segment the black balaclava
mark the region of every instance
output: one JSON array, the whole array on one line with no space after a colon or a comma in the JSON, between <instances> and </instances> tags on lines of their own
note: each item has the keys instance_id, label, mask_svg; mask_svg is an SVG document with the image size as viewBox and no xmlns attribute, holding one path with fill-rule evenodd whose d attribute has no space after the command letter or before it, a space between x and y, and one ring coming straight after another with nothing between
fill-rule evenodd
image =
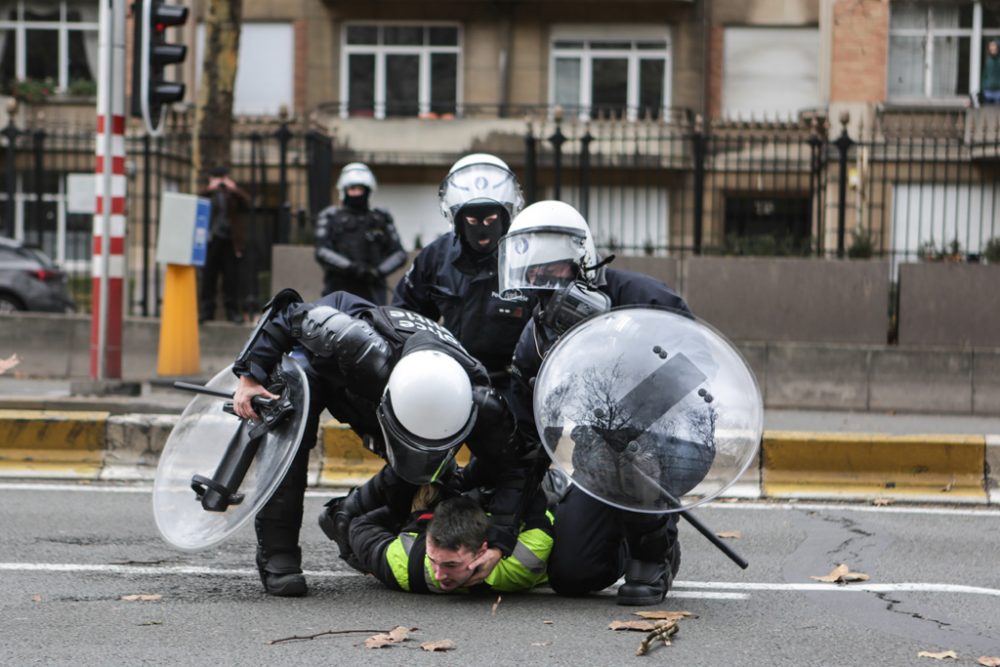
<instances>
[{"instance_id":1,"label":"black balaclava","mask_svg":"<svg viewBox=\"0 0 1000 667\"><path fill-rule=\"evenodd\" d=\"M352 186L344 187L343 200L343 205L348 208L360 211L367 211L369 207L368 201L370 194L370 189L366 186L361 186L364 191L362 195L356 196L350 196L346 194L347 190Z\"/></svg>"},{"instance_id":2,"label":"black balaclava","mask_svg":"<svg viewBox=\"0 0 1000 667\"><path fill-rule=\"evenodd\" d=\"M472 203L464 206L455 213L456 230L465 247L480 255L486 256L495 252L502 237L509 225L508 213L501 205L494 203ZM488 225L484 225L482 221L492 215L497 215L498 219ZM476 219L476 224L470 225L465 220L470 217Z\"/></svg>"}]
</instances>

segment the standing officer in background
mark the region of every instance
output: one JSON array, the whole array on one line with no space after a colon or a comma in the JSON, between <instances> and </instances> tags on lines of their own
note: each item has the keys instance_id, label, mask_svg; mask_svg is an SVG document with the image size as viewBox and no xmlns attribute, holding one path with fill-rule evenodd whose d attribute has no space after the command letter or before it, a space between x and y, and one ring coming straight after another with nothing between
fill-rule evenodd
<instances>
[{"instance_id":1,"label":"standing officer in background","mask_svg":"<svg viewBox=\"0 0 1000 667\"><path fill-rule=\"evenodd\" d=\"M315 258L325 271L323 295L339 290L350 292L377 305L386 305L386 277L404 264L406 257L390 214L382 209L370 209L369 200L377 186L374 176L365 163L348 163L342 170L336 186L341 198L341 207L327 207L319 215L315 237Z\"/></svg>"},{"instance_id":2,"label":"standing officer in background","mask_svg":"<svg viewBox=\"0 0 1000 667\"><path fill-rule=\"evenodd\" d=\"M534 299L521 293L503 298L499 293L497 277L497 250L500 240L524 204L519 183L507 164L495 156L481 153L466 156L454 163L439 189L440 209L452 227L452 231L438 238L421 252L396 288L393 304L442 322L470 354L482 362L489 372L494 386L505 394L509 383L508 368L513 350L521 332L531 315Z\"/></svg>"},{"instance_id":3,"label":"standing officer in background","mask_svg":"<svg viewBox=\"0 0 1000 667\"><path fill-rule=\"evenodd\" d=\"M227 319L233 323L243 322L238 296L239 264L246 247L246 229L244 215L250 207L249 196L230 179L228 167L221 166L210 169L208 187L198 194L211 200L211 214L207 252L201 275L201 295L199 307L199 322L214 319L216 304L216 292L220 273L222 281L223 301Z\"/></svg>"}]
</instances>

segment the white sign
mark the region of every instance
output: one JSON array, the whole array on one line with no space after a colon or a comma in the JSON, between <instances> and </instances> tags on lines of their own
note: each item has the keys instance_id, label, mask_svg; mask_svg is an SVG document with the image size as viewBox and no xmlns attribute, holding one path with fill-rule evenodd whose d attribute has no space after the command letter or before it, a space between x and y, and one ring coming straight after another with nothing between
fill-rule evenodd
<instances>
[{"instance_id":1,"label":"white sign","mask_svg":"<svg viewBox=\"0 0 1000 667\"><path fill-rule=\"evenodd\" d=\"M69 173L67 177L67 212L71 214L94 214L96 209L95 173Z\"/></svg>"}]
</instances>

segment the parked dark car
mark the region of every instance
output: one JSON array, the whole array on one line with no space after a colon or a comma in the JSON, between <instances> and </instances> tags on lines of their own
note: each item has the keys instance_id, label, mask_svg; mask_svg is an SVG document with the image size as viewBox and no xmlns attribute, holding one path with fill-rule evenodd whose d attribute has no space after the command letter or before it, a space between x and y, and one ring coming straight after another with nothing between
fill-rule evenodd
<instances>
[{"instance_id":1,"label":"parked dark car","mask_svg":"<svg viewBox=\"0 0 1000 667\"><path fill-rule=\"evenodd\" d=\"M67 290L67 276L49 257L39 250L25 246L21 242L5 237L0 237L0 314L24 310L30 311L71 312L75 310L75 305Z\"/></svg>"}]
</instances>

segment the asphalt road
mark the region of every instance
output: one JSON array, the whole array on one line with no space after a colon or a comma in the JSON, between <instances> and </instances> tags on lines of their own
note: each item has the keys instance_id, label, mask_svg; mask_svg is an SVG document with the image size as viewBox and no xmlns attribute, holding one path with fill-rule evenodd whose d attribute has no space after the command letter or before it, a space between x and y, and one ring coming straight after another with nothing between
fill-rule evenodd
<instances>
[{"instance_id":1,"label":"asphalt road","mask_svg":"<svg viewBox=\"0 0 1000 667\"><path fill-rule=\"evenodd\" d=\"M218 547L196 553L177 552L160 540L152 520L149 487L0 483L0 655L4 664L85 665L129 664L310 665L365 663L375 665L618 665L626 663L712 666L753 665L941 665L917 653L954 650L958 658L948 664L975 665L979 656L1000 656L1000 511L989 509L807 504L717 503L696 511L715 531L740 531L741 537L728 542L752 564L743 572L682 521L683 565L674 589L659 609L688 611L672 646L655 646L645 658L634 655L644 634L608 630L612 620L640 620L613 602L612 592L583 599L559 598L547 590L503 597L421 596L392 592L344 567L313 521L323 502L320 494L308 496L303 541L311 594L305 599L279 599L263 596L253 563L253 532L246 527ZM398 625L414 628L407 642L378 650L364 648L365 638ZM842 562L871 577L868 582L837 585L813 581ZM456 649L446 653L423 652L420 642L451 639ZM122 599L132 595L160 596L149 600ZM285 638L311 635L316 638L274 642Z\"/></svg>"}]
</instances>

